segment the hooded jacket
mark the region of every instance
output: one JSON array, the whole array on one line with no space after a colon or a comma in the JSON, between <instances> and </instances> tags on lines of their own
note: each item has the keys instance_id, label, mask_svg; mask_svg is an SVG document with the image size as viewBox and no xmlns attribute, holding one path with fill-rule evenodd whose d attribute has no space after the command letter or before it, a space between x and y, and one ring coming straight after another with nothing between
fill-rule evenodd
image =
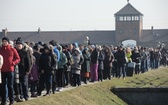
<instances>
[{"instance_id":1,"label":"hooded jacket","mask_svg":"<svg viewBox=\"0 0 168 105\"><path fill-rule=\"evenodd\" d=\"M13 48L9 45L5 46L2 46L0 49L0 53L3 57L3 65L1 69L1 72L13 72L14 70L14 66L18 64L20 62L20 58L15 48Z\"/></svg>"},{"instance_id":2,"label":"hooded jacket","mask_svg":"<svg viewBox=\"0 0 168 105\"><path fill-rule=\"evenodd\" d=\"M67 63L67 59L66 55L62 52L62 48L63 47L59 46L60 58L58 62L58 69L63 68L64 68L64 67L66 64Z\"/></svg>"},{"instance_id":3,"label":"hooded jacket","mask_svg":"<svg viewBox=\"0 0 168 105\"><path fill-rule=\"evenodd\" d=\"M78 54L73 53L72 56L72 57L74 61L74 62L71 67L72 69L72 73L79 74L80 74L81 66L83 64L84 60L83 56L81 55L79 49L75 48L77 49L73 50L78 52Z\"/></svg>"}]
</instances>

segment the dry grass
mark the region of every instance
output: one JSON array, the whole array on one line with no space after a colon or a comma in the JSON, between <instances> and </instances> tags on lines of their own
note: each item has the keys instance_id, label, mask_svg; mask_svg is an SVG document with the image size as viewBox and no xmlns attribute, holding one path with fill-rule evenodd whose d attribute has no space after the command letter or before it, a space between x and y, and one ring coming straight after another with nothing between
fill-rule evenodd
<instances>
[{"instance_id":1,"label":"dry grass","mask_svg":"<svg viewBox=\"0 0 168 105\"><path fill-rule=\"evenodd\" d=\"M95 84L82 86L74 89L56 94L46 97L40 97L36 99L20 103L16 103L16 105L128 105L124 101L117 96L111 92L111 88L116 87L168 87L168 68L166 67L155 70L150 70L150 71L143 74L137 75L136 75L133 77L127 77L126 80L120 79L116 79L116 78L102 82L96 83Z\"/></svg>"}]
</instances>

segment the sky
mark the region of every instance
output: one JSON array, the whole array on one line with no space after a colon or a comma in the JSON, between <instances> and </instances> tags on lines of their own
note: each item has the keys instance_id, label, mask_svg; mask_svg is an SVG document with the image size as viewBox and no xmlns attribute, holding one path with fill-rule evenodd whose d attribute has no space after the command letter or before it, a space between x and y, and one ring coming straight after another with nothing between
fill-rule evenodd
<instances>
[{"instance_id":1,"label":"sky","mask_svg":"<svg viewBox=\"0 0 168 105\"><path fill-rule=\"evenodd\" d=\"M10 31L35 31L39 28L39 26L42 31L74 31L83 30L81 31L88 30L115 30L115 19L114 14L117 12L127 4L127 0L0 0L0 29L4 29L7 28L9 32ZM154 25L154 29L168 29L168 0L129 0L130 4L132 5L139 11L144 15L143 20L143 28L146 29L150 29L152 25L153 27Z\"/></svg>"}]
</instances>

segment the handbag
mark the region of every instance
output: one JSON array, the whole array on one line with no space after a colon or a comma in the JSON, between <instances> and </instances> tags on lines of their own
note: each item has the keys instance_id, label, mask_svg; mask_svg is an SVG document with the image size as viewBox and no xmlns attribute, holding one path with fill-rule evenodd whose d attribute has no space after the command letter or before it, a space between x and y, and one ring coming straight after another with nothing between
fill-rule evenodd
<instances>
[{"instance_id":1,"label":"handbag","mask_svg":"<svg viewBox=\"0 0 168 105\"><path fill-rule=\"evenodd\" d=\"M129 62L128 65L128 67L135 68L135 64L136 66L135 62Z\"/></svg>"}]
</instances>

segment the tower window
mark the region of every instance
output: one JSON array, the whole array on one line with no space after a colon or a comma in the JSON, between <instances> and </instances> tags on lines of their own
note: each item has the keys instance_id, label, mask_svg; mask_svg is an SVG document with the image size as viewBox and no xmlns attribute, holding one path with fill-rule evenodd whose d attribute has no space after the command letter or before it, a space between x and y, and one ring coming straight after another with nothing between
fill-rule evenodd
<instances>
[{"instance_id":1,"label":"tower window","mask_svg":"<svg viewBox=\"0 0 168 105\"><path fill-rule=\"evenodd\" d=\"M131 16L127 16L127 21L131 21Z\"/></svg>"},{"instance_id":2,"label":"tower window","mask_svg":"<svg viewBox=\"0 0 168 105\"><path fill-rule=\"evenodd\" d=\"M135 19L135 16L132 16L132 21L136 20Z\"/></svg>"},{"instance_id":3,"label":"tower window","mask_svg":"<svg viewBox=\"0 0 168 105\"><path fill-rule=\"evenodd\" d=\"M139 20L139 16L135 16L135 20Z\"/></svg>"},{"instance_id":4,"label":"tower window","mask_svg":"<svg viewBox=\"0 0 168 105\"><path fill-rule=\"evenodd\" d=\"M124 21L127 21L127 17L125 15L124 17Z\"/></svg>"},{"instance_id":5,"label":"tower window","mask_svg":"<svg viewBox=\"0 0 168 105\"><path fill-rule=\"evenodd\" d=\"M119 21L123 21L123 16L120 16L119 19Z\"/></svg>"}]
</instances>

